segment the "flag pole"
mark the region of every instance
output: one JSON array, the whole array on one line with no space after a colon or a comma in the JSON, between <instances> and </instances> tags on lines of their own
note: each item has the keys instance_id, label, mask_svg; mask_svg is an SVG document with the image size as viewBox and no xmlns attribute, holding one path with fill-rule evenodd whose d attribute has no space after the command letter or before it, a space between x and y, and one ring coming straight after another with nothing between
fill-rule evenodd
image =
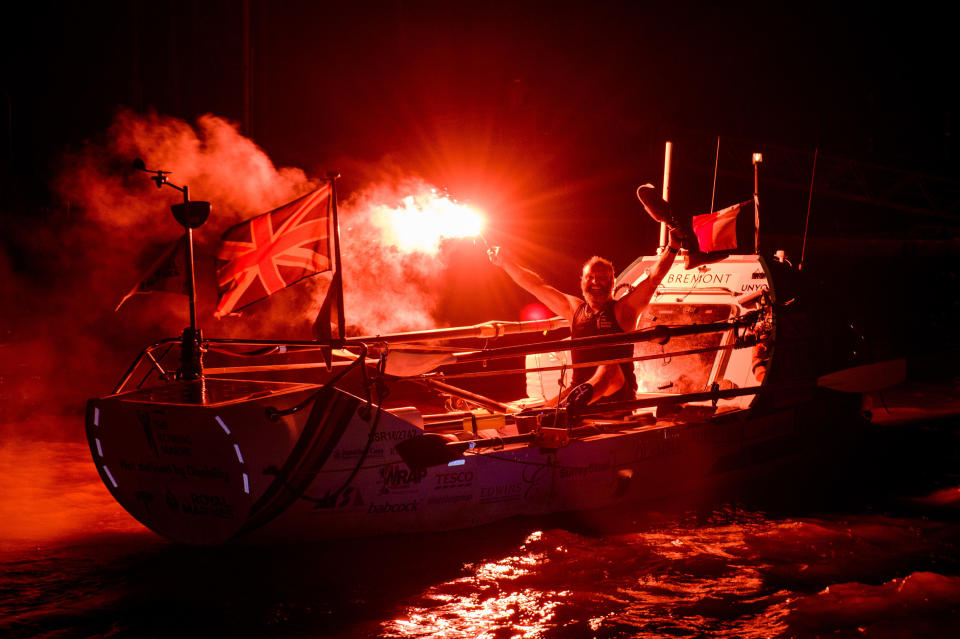
<instances>
[{"instance_id":1,"label":"flag pole","mask_svg":"<svg viewBox=\"0 0 960 639\"><path fill-rule=\"evenodd\" d=\"M179 187L166 181L167 185L181 191L183 195L183 204L172 206L173 214L179 223L185 227L186 245L186 278L188 289L190 326L183 331L181 342L181 367L178 372L181 379L194 380L203 377L202 351L201 346L202 338L200 330L197 325L193 230L203 224L209 216L211 206L208 202L191 201L187 185Z\"/></svg>"},{"instance_id":2,"label":"flag pole","mask_svg":"<svg viewBox=\"0 0 960 639\"><path fill-rule=\"evenodd\" d=\"M763 162L762 153L753 153L752 159L754 170L754 195L753 193L755 212L755 254L759 254L759 209L758 186L758 170L759 164Z\"/></svg>"},{"instance_id":3,"label":"flag pole","mask_svg":"<svg viewBox=\"0 0 960 639\"><path fill-rule=\"evenodd\" d=\"M713 213L715 209L715 195L718 171L719 159L720 141L720 137L718 134L717 138L717 142L715 160L715 169L714 174L710 208L708 212Z\"/></svg>"},{"instance_id":4,"label":"flag pole","mask_svg":"<svg viewBox=\"0 0 960 639\"><path fill-rule=\"evenodd\" d=\"M665 202L669 202L670 173L672 150L672 142L668 140L665 144L664 171L662 197ZM658 252L664 251L667 245L667 234L668 230L666 222L660 222L660 229L659 247Z\"/></svg>"},{"instance_id":5,"label":"flag pole","mask_svg":"<svg viewBox=\"0 0 960 639\"><path fill-rule=\"evenodd\" d=\"M189 310L190 328L195 334L197 331L196 306L195 271L194 262L193 229L188 226L185 228L186 238L186 263L189 303ZM189 208L190 201L189 199L188 188L185 184L182 189L184 201L184 207Z\"/></svg>"},{"instance_id":6,"label":"flag pole","mask_svg":"<svg viewBox=\"0 0 960 639\"><path fill-rule=\"evenodd\" d=\"M167 180L168 171L147 169L143 161L137 157L132 165L135 169L152 174L152 178L158 189L166 185L182 193L184 203L171 206L174 218L185 228L186 276L189 300L189 312L190 326L184 329L181 339L181 367L178 371L178 377L187 380L202 378L202 364L201 333L197 326L193 240L192 230L203 225L209 216L211 209L210 203L202 201L190 201L188 187L175 185Z\"/></svg>"},{"instance_id":7,"label":"flag pole","mask_svg":"<svg viewBox=\"0 0 960 639\"><path fill-rule=\"evenodd\" d=\"M340 176L339 172L332 171L327 173L327 178L330 182L331 190L332 224L334 244L334 266L335 270L334 283L339 279L336 293L337 299L338 342L342 343L345 338L345 319L343 299L343 288L342 267L340 247L340 237L337 202L336 181Z\"/></svg>"},{"instance_id":8,"label":"flag pole","mask_svg":"<svg viewBox=\"0 0 960 639\"><path fill-rule=\"evenodd\" d=\"M816 147L813 160L813 164L811 174L811 180L809 192L807 214L804 229L801 254L798 270L802 270L803 268L805 253L805 248L807 240L811 207L812 205L812 198L814 190L814 184L816 164L818 155L818 147Z\"/></svg>"}]
</instances>

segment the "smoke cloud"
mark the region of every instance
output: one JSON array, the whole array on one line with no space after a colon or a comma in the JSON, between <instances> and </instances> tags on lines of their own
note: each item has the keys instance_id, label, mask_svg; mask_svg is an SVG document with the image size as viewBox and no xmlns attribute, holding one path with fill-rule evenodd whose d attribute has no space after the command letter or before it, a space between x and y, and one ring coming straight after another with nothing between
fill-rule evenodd
<instances>
[{"instance_id":1,"label":"smoke cloud","mask_svg":"<svg viewBox=\"0 0 960 639\"><path fill-rule=\"evenodd\" d=\"M133 296L117 313L113 308L163 250L183 234L168 206L182 201L182 194L168 187L157 188L148 174L132 169L133 158L141 158L149 169L170 171L169 182L188 186L191 200L208 200L214 205L209 221L194 233L197 253L198 323L208 336L306 339L329 281L324 275L306 280L244 310L242 316L213 320L216 297L212 257L226 228L292 200L318 186L299 168L276 167L264 151L242 135L234 124L213 115L201 116L195 124L162 115L120 111L105 135L64 156L54 190L60 204L38 225L30 215L18 215L10 251L0 254L0 273L10 305L4 319L0 396L6 407L3 434L41 438L81 435L83 400L108 392L137 352L147 344L176 335L189 323L184 296L169 293ZM383 207L395 207L411 196L420 198L436 192L425 181L389 167L364 170L350 177L354 192L339 194L346 313L350 334L373 334L435 327L439 282L443 280L444 251L408 251L394 244L383 222Z\"/></svg>"},{"instance_id":2,"label":"smoke cloud","mask_svg":"<svg viewBox=\"0 0 960 639\"><path fill-rule=\"evenodd\" d=\"M347 199L342 205L341 234L343 261L345 306L348 313L348 325L353 333L375 334L432 328L438 323L435 313L437 302L436 294L445 264L442 250L411 250L398 245L384 213L402 206L405 198L429 198L435 196L432 187L420 178L406 177L369 184Z\"/></svg>"}]
</instances>

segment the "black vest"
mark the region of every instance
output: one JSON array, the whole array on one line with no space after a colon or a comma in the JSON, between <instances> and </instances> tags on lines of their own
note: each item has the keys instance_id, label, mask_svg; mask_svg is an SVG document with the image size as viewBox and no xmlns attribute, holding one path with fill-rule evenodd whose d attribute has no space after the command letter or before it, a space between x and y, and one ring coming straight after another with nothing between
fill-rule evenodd
<instances>
[{"instance_id":1,"label":"black vest","mask_svg":"<svg viewBox=\"0 0 960 639\"><path fill-rule=\"evenodd\" d=\"M576 338L621 333L625 332L617 322L615 314L615 300L608 300L595 314L585 301L575 311L571 325L571 337ZM633 344L624 344L572 350L572 360L574 364L593 361L628 358L633 357ZM613 395L606 397L601 401L618 401L624 399L634 399L637 388L633 362L619 363L625 379L625 385ZM596 366L573 369L573 387L590 379L596 371Z\"/></svg>"}]
</instances>

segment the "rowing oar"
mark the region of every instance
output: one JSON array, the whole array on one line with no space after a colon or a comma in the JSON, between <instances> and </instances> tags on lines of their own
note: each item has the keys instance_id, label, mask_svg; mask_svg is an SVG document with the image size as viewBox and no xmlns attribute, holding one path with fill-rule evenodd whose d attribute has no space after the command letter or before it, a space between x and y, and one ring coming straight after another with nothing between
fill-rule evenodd
<instances>
[{"instance_id":1,"label":"rowing oar","mask_svg":"<svg viewBox=\"0 0 960 639\"><path fill-rule=\"evenodd\" d=\"M349 345L356 345L363 343L373 346L381 344L401 344L427 341L460 339L467 338L490 339L512 334L545 332L569 326L568 320L558 317L542 320L512 321L496 320L469 326L424 330L422 331L363 336L349 339L345 342Z\"/></svg>"},{"instance_id":2,"label":"rowing oar","mask_svg":"<svg viewBox=\"0 0 960 639\"><path fill-rule=\"evenodd\" d=\"M845 392L865 393L885 389L905 381L906 377L906 358L900 358L840 370L825 375L818 378L817 382L819 386L833 390Z\"/></svg>"},{"instance_id":3,"label":"rowing oar","mask_svg":"<svg viewBox=\"0 0 960 639\"><path fill-rule=\"evenodd\" d=\"M660 325L638 331L559 340L553 340L532 344L525 344L457 353L407 353L395 351L387 356L386 373L399 377L410 377L424 374L444 365L471 363L526 355L650 341L666 344L673 337L714 332L724 332L738 326L749 325L755 321L757 312L751 312L735 320L703 324L685 325L671 327Z\"/></svg>"},{"instance_id":4,"label":"rowing oar","mask_svg":"<svg viewBox=\"0 0 960 639\"><path fill-rule=\"evenodd\" d=\"M895 385L905 380L905 359L897 359L849 368L821 376L816 381L817 387L840 392L857 393L871 392ZM604 404L600 403L589 405L580 412L580 416L591 416L611 412L690 402L723 399L758 393L763 390L773 391L786 388L802 388L807 384L786 382L781 384L762 385L749 387L710 391L652 398L644 398Z\"/></svg>"},{"instance_id":5,"label":"rowing oar","mask_svg":"<svg viewBox=\"0 0 960 639\"><path fill-rule=\"evenodd\" d=\"M537 437L537 433L532 432L520 435L452 442L439 434L431 433L405 440L396 446L397 452L409 467L420 469L448 463L459 458L468 451L502 447L507 444L531 442ZM897 359L840 370L820 377L816 381L816 386L842 392L868 392L895 385L905 380L905 359ZM772 391L788 387L801 388L806 384L788 384L759 386L636 399L617 402L592 404L579 413L581 417L588 417L611 412L680 404L690 402L715 400L755 394L765 390Z\"/></svg>"}]
</instances>

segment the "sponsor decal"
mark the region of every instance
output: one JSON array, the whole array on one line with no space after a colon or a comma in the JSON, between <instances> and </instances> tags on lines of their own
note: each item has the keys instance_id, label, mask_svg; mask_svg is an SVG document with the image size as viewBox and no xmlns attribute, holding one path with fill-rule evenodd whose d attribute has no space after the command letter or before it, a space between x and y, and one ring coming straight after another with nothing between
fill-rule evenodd
<instances>
[{"instance_id":1,"label":"sponsor decal","mask_svg":"<svg viewBox=\"0 0 960 639\"><path fill-rule=\"evenodd\" d=\"M528 466L524 468L522 478L526 486L523 498L526 500L530 500L536 497L537 493L535 491L539 484L542 477L546 477L551 472L549 467L545 466ZM555 464L555 458L551 456L548 458L551 465Z\"/></svg>"},{"instance_id":2,"label":"sponsor decal","mask_svg":"<svg viewBox=\"0 0 960 639\"><path fill-rule=\"evenodd\" d=\"M411 501L413 502L399 503L386 502L379 504L370 504L368 510L368 514L376 514L410 512L416 512L418 508L418 500Z\"/></svg>"},{"instance_id":3,"label":"sponsor decal","mask_svg":"<svg viewBox=\"0 0 960 639\"><path fill-rule=\"evenodd\" d=\"M473 499L473 495L469 492L464 494L446 494L429 498L426 502L431 505L449 505L468 502Z\"/></svg>"},{"instance_id":4,"label":"sponsor decal","mask_svg":"<svg viewBox=\"0 0 960 639\"><path fill-rule=\"evenodd\" d=\"M160 445L160 452L166 455L177 456L192 456L192 440L188 435L182 434L157 431L156 438Z\"/></svg>"},{"instance_id":5,"label":"sponsor decal","mask_svg":"<svg viewBox=\"0 0 960 639\"><path fill-rule=\"evenodd\" d=\"M481 487L479 493L479 502L482 504L518 500L522 498L524 493L523 484L518 482L507 484Z\"/></svg>"},{"instance_id":6,"label":"sponsor decal","mask_svg":"<svg viewBox=\"0 0 960 639\"><path fill-rule=\"evenodd\" d=\"M304 497L314 503L313 509L317 511L330 512L332 507L333 511L350 508L353 509L364 506L365 504L360 491L353 486L348 486L336 497L337 501L334 505L329 503L333 498L328 490L322 498L308 496Z\"/></svg>"},{"instance_id":7,"label":"sponsor decal","mask_svg":"<svg viewBox=\"0 0 960 639\"><path fill-rule=\"evenodd\" d=\"M157 442L153 430L155 421L151 417L151 412L146 410L136 410L137 418L142 427L147 444L154 456L160 457ZM161 416L163 414L158 411L153 411ZM167 428L164 423L164 428Z\"/></svg>"},{"instance_id":8,"label":"sponsor decal","mask_svg":"<svg viewBox=\"0 0 960 639\"><path fill-rule=\"evenodd\" d=\"M363 454L364 448L365 447L361 446L356 448L338 448L333 453L333 457L336 459L347 460L360 458ZM371 447L367 454L367 458L381 458L385 455L383 448Z\"/></svg>"},{"instance_id":9,"label":"sponsor decal","mask_svg":"<svg viewBox=\"0 0 960 639\"><path fill-rule=\"evenodd\" d=\"M667 274L663 283L668 285L670 284L697 285L701 284L724 285L729 284L732 273L715 273L707 272L703 273L697 272L693 273L687 272L672 272Z\"/></svg>"},{"instance_id":10,"label":"sponsor decal","mask_svg":"<svg viewBox=\"0 0 960 639\"><path fill-rule=\"evenodd\" d=\"M216 467L200 466L195 466L187 464L186 471L187 476L194 477L212 479L219 479L226 483L229 483L229 477L226 471Z\"/></svg>"},{"instance_id":11,"label":"sponsor decal","mask_svg":"<svg viewBox=\"0 0 960 639\"><path fill-rule=\"evenodd\" d=\"M436 482L434 486L434 490L440 490L442 489L468 487L472 484L474 477L473 471L467 470L462 470L455 472L441 472L436 475Z\"/></svg>"},{"instance_id":12,"label":"sponsor decal","mask_svg":"<svg viewBox=\"0 0 960 639\"><path fill-rule=\"evenodd\" d=\"M410 438L422 432L416 429L411 430L406 430L380 431L374 434L373 442L399 442Z\"/></svg>"},{"instance_id":13,"label":"sponsor decal","mask_svg":"<svg viewBox=\"0 0 960 639\"><path fill-rule=\"evenodd\" d=\"M131 461L120 458L119 465L124 471L143 472L178 477L182 479L193 478L214 479L229 483L229 473L217 467L206 466L182 465L174 463L160 463L152 461Z\"/></svg>"},{"instance_id":14,"label":"sponsor decal","mask_svg":"<svg viewBox=\"0 0 960 639\"><path fill-rule=\"evenodd\" d=\"M235 517L232 508L228 503L226 498L220 495L213 495L201 493L190 492L190 498L188 502L183 502L180 504L182 513L196 516L205 515L226 519L231 519Z\"/></svg>"},{"instance_id":15,"label":"sponsor decal","mask_svg":"<svg viewBox=\"0 0 960 639\"><path fill-rule=\"evenodd\" d=\"M141 409L136 411L137 418L143 430L148 447L154 455L158 457L162 454L171 456L186 457L192 456L192 441L189 435L180 433L171 433L163 412L159 410L145 410Z\"/></svg>"},{"instance_id":16,"label":"sponsor decal","mask_svg":"<svg viewBox=\"0 0 960 639\"><path fill-rule=\"evenodd\" d=\"M595 473L609 471L611 467L611 462L607 461L603 463L592 463L584 467L559 467L559 477L564 479L569 478L582 478Z\"/></svg>"},{"instance_id":17,"label":"sponsor decal","mask_svg":"<svg viewBox=\"0 0 960 639\"><path fill-rule=\"evenodd\" d=\"M392 491L396 492L400 492L411 489L415 484L420 484L427 474L427 470L421 470L415 471L411 470L404 464L391 464L380 469L378 484L380 487L379 494L387 494Z\"/></svg>"}]
</instances>

